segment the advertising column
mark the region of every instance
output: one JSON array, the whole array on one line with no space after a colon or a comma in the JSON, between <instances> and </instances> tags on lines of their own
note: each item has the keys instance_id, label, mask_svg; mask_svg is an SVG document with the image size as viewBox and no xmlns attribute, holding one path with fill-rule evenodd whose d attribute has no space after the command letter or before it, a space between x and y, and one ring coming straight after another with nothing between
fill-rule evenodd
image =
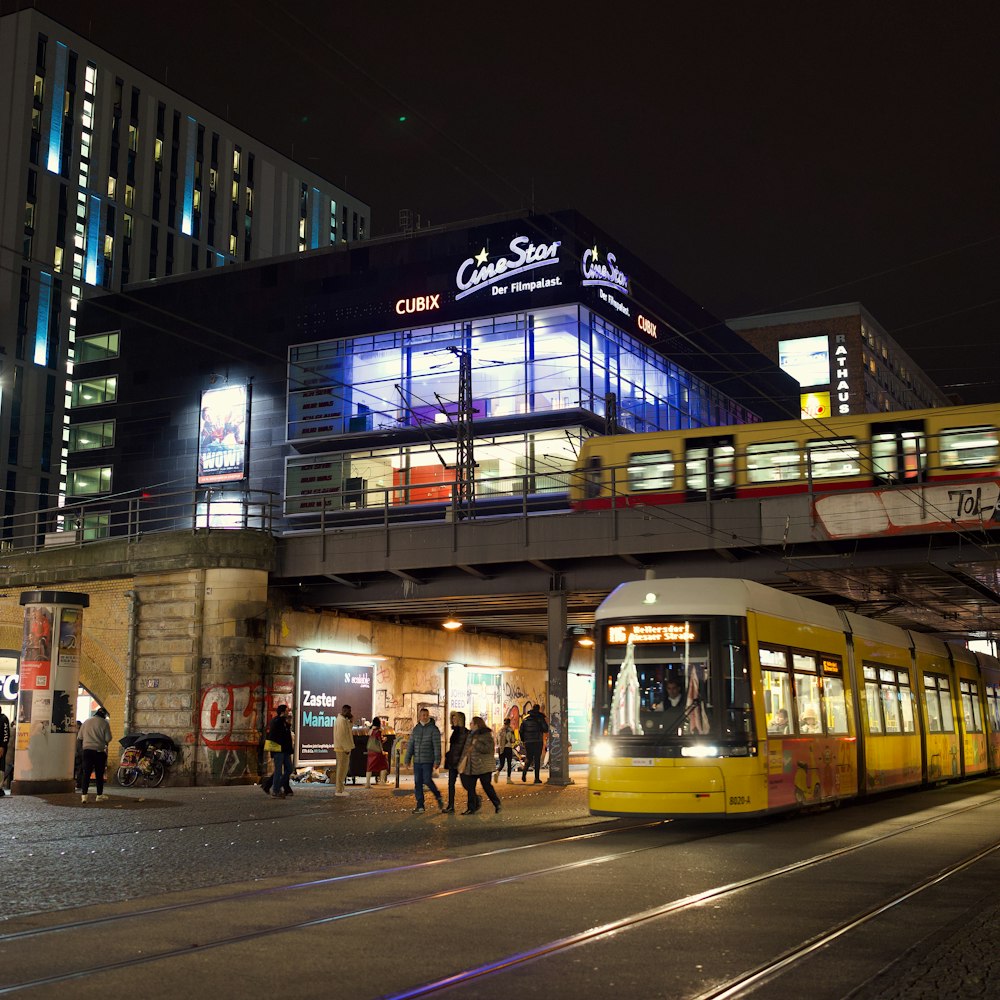
<instances>
[{"instance_id":1,"label":"advertising column","mask_svg":"<svg viewBox=\"0 0 1000 1000\"><path fill-rule=\"evenodd\" d=\"M79 681L79 652L82 640L83 609L89 606L89 596L81 593L53 591L31 591L20 594L20 604L25 608L17 710L16 751L12 790L16 794L41 794L73 791L73 766L76 738L76 704Z\"/></svg>"}]
</instances>

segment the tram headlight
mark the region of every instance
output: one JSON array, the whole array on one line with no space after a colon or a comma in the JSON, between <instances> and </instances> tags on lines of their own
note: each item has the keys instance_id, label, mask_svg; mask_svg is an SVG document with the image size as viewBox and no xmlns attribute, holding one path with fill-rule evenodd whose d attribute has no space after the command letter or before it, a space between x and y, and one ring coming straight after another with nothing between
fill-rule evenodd
<instances>
[{"instance_id":1,"label":"tram headlight","mask_svg":"<svg viewBox=\"0 0 1000 1000\"><path fill-rule=\"evenodd\" d=\"M597 741L592 748L592 753L595 759L602 762L610 760L614 754L614 749L612 744L607 741Z\"/></svg>"},{"instance_id":2,"label":"tram headlight","mask_svg":"<svg viewBox=\"0 0 1000 1000\"><path fill-rule=\"evenodd\" d=\"M719 747L711 745L691 745L681 747L681 756L691 758L700 758L715 757L719 756Z\"/></svg>"}]
</instances>

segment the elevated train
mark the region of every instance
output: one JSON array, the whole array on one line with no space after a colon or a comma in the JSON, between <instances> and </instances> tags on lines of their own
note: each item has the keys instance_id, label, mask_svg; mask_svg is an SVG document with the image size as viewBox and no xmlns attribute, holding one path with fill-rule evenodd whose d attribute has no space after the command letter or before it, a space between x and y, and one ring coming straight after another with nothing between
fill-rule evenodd
<instances>
[{"instance_id":1,"label":"elevated train","mask_svg":"<svg viewBox=\"0 0 1000 1000\"><path fill-rule=\"evenodd\" d=\"M622 584L603 601L595 618L596 672L588 805L593 815L677 817L750 817L1000 771L1000 660L750 581L722 579L653 579Z\"/></svg>"},{"instance_id":2,"label":"elevated train","mask_svg":"<svg viewBox=\"0 0 1000 1000\"><path fill-rule=\"evenodd\" d=\"M570 488L570 505L578 510L779 495L935 485L945 487L961 482L982 483L995 501L995 481L1000 473L1000 404L990 404L874 414L862 414L734 426L594 437L584 441Z\"/></svg>"}]
</instances>

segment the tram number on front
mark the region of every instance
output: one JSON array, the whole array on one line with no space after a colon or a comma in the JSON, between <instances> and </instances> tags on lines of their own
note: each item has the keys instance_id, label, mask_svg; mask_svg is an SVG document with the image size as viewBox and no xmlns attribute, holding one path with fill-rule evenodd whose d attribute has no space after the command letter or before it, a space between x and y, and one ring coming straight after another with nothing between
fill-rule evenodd
<instances>
[{"instance_id":1,"label":"tram number on front","mask_svg":"<svg viewBox=\"0 0 1000 1000\"><path fill-rule=\"evenodd\" d=\"M729 796L728 803L731 806L751 805L751 798L747 795L734 795Z\"/></svg>"},{"instance_id":2,"label":"tram number on front","mask_svg":"<svg viewBox=\"0 0 1000 1000\"><path fill-rule=\"evenodd\" d=\"M650 767L654 766L654 758L642 758L634 757L632 760L632 766Z\"/></svg>"}]
</instances>

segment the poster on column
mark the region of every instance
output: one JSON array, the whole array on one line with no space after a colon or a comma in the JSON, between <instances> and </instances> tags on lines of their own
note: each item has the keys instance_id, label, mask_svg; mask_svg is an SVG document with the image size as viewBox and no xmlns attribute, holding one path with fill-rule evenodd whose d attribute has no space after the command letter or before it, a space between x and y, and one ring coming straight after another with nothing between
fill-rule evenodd
<instances>
[{"instance_id":1,"label":"poster on column","mask_svg":"<svg viewBox=\"0 0 1000 1000\"><path fill-rule=\"evenodd\" d=\"M295 723L297 749L296 760L299 766L332 764L335 760L334 745L334 723L344 704L350 705L355 726L363 719L370 719L373 712L373 686L374 664L347 663L324 657L312 659L300 658L297 689L298 695L298 711Z\"/></svg>"},{"instance_id":2,"label":"poster on column","mask_svg":"<svg viewBox=\"0 0 1000 1000\"><path fill-rule=\"evenodd\" d=\"M52 606L36 605L27 609L24 621L22 651L19 684L21 691L49 690L51 685L51 650L53 611Z\"/></svg>"}]
</instances>

